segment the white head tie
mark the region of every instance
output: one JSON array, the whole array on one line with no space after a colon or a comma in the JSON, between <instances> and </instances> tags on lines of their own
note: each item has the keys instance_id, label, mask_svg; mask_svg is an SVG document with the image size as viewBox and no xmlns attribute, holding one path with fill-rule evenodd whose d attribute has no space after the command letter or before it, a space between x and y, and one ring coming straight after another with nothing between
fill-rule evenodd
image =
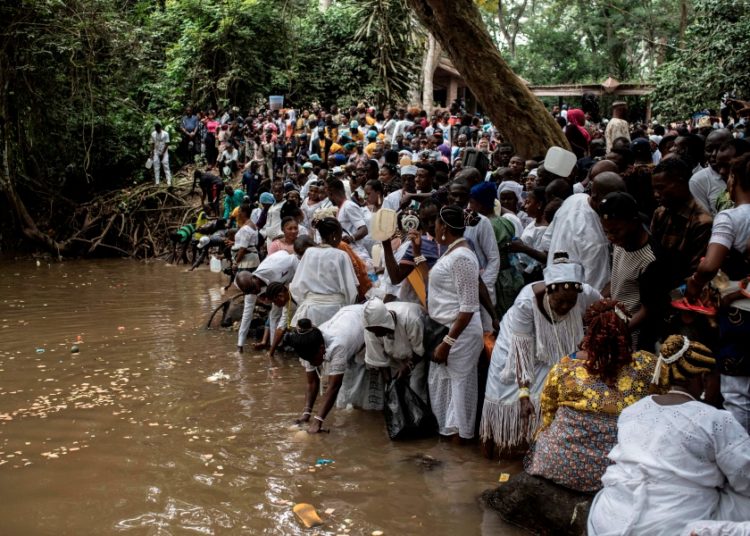
<instances>
[{"instance_id":1,"label":"white head tie","mask_svg":"<svg viewBox=\"0 0 750 536\"><path fill-rule=\"evenodd\" d=\"M690 345L690 340L686 337L683 336L683 346L674 354L672 356L666 357L660 352L657 361L652 379L652 384L658 384L660 377L662 364L667 365L671 365L680 359L687 351Z\"/></svg>"},{"instance_id":2,"label":"white head tie","mask_svg":"<svg viewBox=\"0 0 750 536\"><path fill-rule=\"evenodd\" d=\"M571 261L566 258L557 258L543 270L544 282L547 287L554 285L567 283L579 285L583 283L584 277L583 267L579 264Z\"/></svg>"}]
</instances>

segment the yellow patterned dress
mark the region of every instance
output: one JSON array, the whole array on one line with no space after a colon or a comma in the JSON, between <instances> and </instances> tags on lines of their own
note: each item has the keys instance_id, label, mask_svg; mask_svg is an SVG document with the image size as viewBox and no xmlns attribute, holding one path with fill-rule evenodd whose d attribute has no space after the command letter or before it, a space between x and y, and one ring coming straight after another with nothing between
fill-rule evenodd
<instances>
[{"instance_id":1,"label":"yellow patterned dress","mask_svg":"<svg viewBox=\"0 0 750 536\"><path fill-rule=\"evenodd\" d=\"M566 487L584 492L595 492L601 488L601 478L609 462L607 455L617 442L617 418L623 409L649 394L657 357L647 352L634 352L631 364L622 368L612 385L605 384L598 376L590 374L585 366L585 359L576 359L575 354L567 356L552 368L547 377L541 396L541 408L542 424L535 441L523 462L527 473L544 477Z\"/></svg>"}]
</instances>

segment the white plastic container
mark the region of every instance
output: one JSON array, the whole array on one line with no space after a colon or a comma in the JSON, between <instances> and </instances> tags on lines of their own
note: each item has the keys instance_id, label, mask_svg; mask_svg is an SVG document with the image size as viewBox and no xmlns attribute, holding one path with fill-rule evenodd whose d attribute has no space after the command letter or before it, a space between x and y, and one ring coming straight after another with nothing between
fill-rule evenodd
<instances>
[{"instance_id":1,"label":"white plastic container","mask_svg":"<svg viewBox=\"0 0 750 536\"><path fill-rule=\"evenodd\" d=\"M389 240L395 233L397 226L397 212L391 209L381 209L373 215L371 222L371 232L370 234L373 240L380 242L380 241Z\"/></svg>"},{"instance_id":2,"label":"white plastic container","mask_svg":"<svg viewBox=\"0 0 750 536\"><path fill-rule=\"evenodd\" d=\"M218 273L220 273L222 269L222 264L220 259L215 256L211 256L210 264L210 268L211 272Z\"/></svg>"},{"instance_id":3,"label":"white plastic container","mask_svg":"<svg viewBox=\"0 0 750 536\"><path fill-rule=\"evenodd\" d=\"M284 96L273 95L269 97L269 106L271 110L279 110L283 108L284 102Z\"/></svg>"},{"instance_id":4,"label":"white plastic container","mask_svg":"<svg viewBox=\"0 0 750 536\"><path fill-rule=\"evenodd\" d=\"M547 152L543 164L545 170L550 172L563 178L567 178L570 174L577 161L575 154L562 148L557 146L552 146Z\"/></svg>"}]
</instances>

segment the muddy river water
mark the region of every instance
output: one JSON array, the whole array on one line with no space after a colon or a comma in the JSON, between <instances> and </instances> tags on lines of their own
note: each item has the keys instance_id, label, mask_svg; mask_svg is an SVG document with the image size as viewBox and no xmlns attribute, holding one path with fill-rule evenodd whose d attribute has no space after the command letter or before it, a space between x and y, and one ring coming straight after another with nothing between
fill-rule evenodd
<instances>
[{"instance_id":1,"label":"muddy river water","mask_svg":"<svg viewBox=\"0 0 750 536\"><path fill-rule=\"evenodd\" d=\"M272 361L260 353L234 353L235 332L202 329L210 311L222 301L220 276L204 270L186 274L183 268L119 260L35 264L28 261L0 261L0 535L32 535L331 534L369 535L378 530L385 535L512 535L521 533L500 523L493 512L484 512L477 501L478 494L495 485L506 466L482 459L476 446L456 446L433 439L399 444L387 440L381 413L334 409L328 421L332 433L313 436L289 429L304 405L304 374L297 359L282 355ZM291 510L298 501L313 504L326 522L322 528L304 529ZM230 379L211 383L206 378L221 369ZM421 455L436 459L436 465L415 462ZM315 467L319 458L335 460L329 465Z\"/></svg>"}]
</instances>

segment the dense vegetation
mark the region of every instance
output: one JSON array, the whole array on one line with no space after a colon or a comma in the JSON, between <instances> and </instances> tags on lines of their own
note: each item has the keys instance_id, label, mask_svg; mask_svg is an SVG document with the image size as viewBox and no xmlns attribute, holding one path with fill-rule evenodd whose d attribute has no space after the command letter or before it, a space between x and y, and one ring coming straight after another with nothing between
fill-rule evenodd
<instances>
[{"instance_id":1,"label":"dense vegetation","mask_svg":"<svg viewBox=\"0 0 750 536\"><path fill-rule=\"evenodd\" d=\"M279 94L296 106L346 104L365 99L381 104L403 102L420 72L426 33L409 13L406 0L336 0L324 11L316 0L6 0L0 4L3 27L0 31L0 116L2 171L0 175L1 245L18 245L22 229L38 227L35 242L44 236L62 240L78 205L102 191L145 180L146 137L156 117L172 129L185 104L192 103L204 108L238 105L243 111L266 101L268 95ZM698 108L716 105L719 92L732 89L741 99L750 96L750 81L745 66L749 46L750 0L595 0L591 2L554 0L477 0L491 34L515 71L533 84L598 82L610 75L622 80L654 80L658 83L657 109L671 117L684 116Z\"/></svg>"}]
</instances>

